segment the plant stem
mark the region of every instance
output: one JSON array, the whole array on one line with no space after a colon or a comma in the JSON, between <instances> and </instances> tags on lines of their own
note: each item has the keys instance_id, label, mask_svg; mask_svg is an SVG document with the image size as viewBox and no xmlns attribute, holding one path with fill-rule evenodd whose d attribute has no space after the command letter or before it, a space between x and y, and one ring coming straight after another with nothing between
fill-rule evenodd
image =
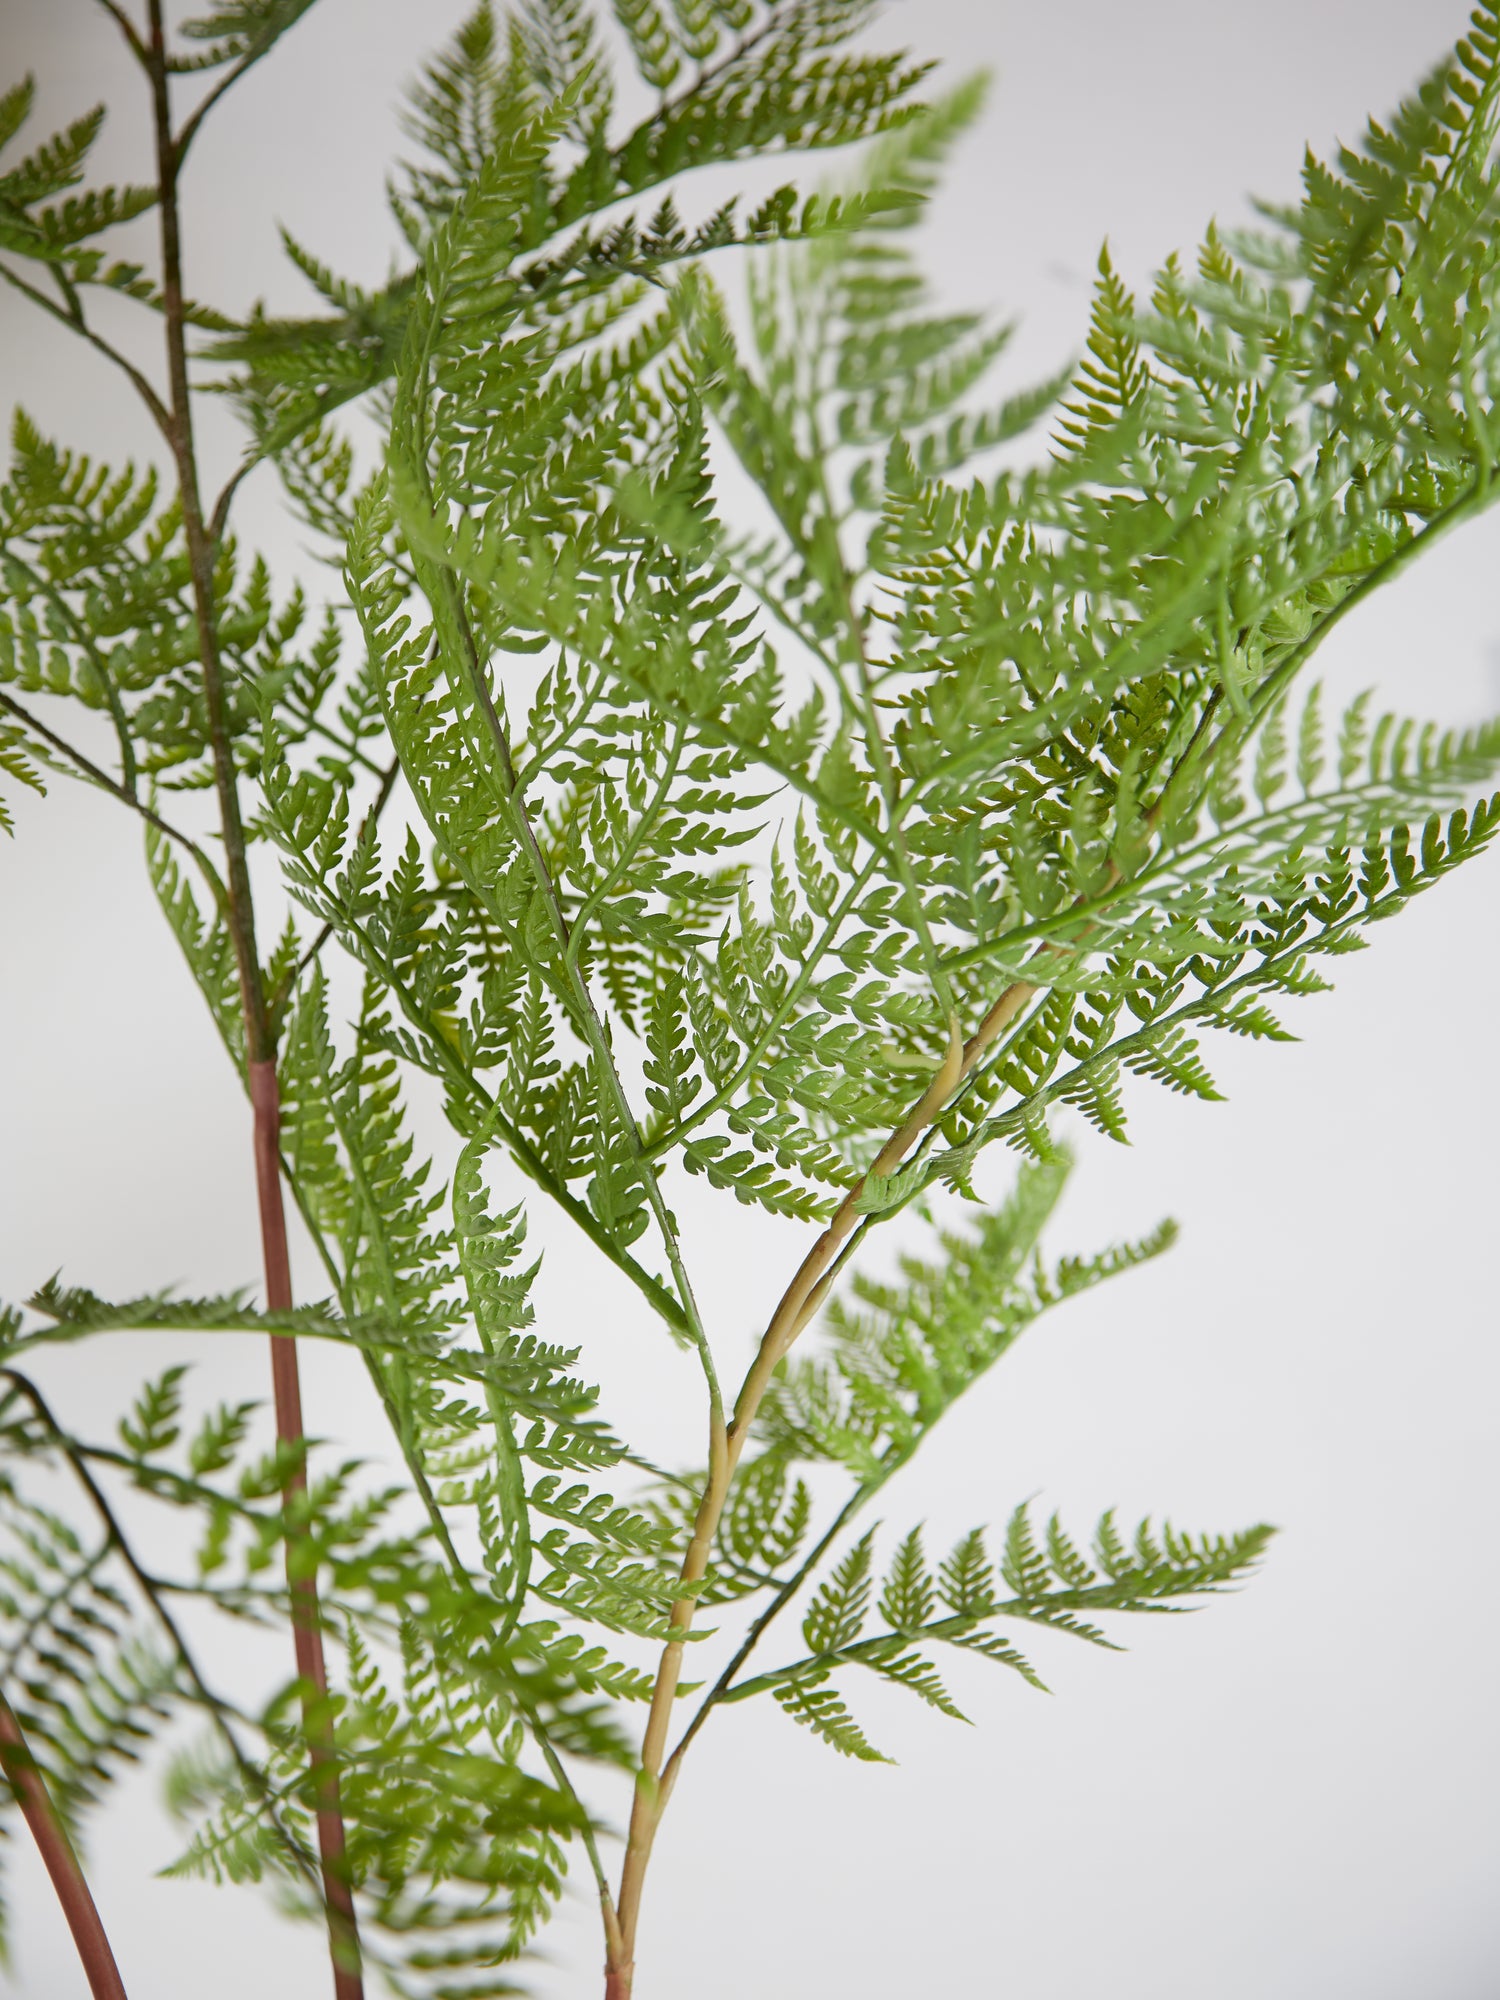
<instances>
[{"instance_id":1,"label":"plant stem","mask_svg":"<svg viewBox=\"0 0 1500 2000\"><path fill-rule=\"evenodd\" d=\"M0 278L40 308L86 341L126 375L164 436L169 437L170 416L148 379L116 348L86 324L81 316L67 310L6 266L0 264Z\"/></svg>"},{"instance_id":2,"label":"plant stem","mask_svg":"<svg viewBox=\"0 0 1500 2000\"><path fill-rule=\"evenodd\" d=\"M222 911L227 907L224 887L216 871L201 847L181 829L168 822L74 746L8 695L0 690L0 709L8 713L71 765L82 778L104 790L139 814L144 821L165 837L178 844L193 858L214 898L216 907Z\"/></svg>"},{"instance_id":3,"label":"plant stem","mask_svg":"<svg viewBox=\"0 0 1500 2000\"><path fill-rule=\"evenodd\" d=\"M243 1749L230 1722L230 1708L208 1686L181 1629L163 1598L169 1586L143 1568L108 1498L90 1468L87 1451L61 1427L51 1407L34 1382L11 1367L0 1371L15 1391L25 1397L97 1513L105 1533L105 1552L117 1554L161 1625L198 1701L206 1710L247 1786L266 1804L271 1825L292 1863L316 1890L317 1872L313 1859L280 1819L268 1780Z\"/></svg>"},{"instance_id":4,"label":"plant stem","mask_svg":"<svg viewBox=\"0 0 1500 2000\"><path fill-rule=\"evenodd\" d=\"M185 332L178 183L185 142L172 131L162 0L149 0L150 35L147 66L152 88L162 252L162 297L169 385L169 443L174 457L192 587L216 793L226 860L226 917L239 977L268 1311L289 1310L293 1299L279 1163L279 1100L275 1048L255 941L253 902L214 605L214 547L205 524L198 483ZM348 1872L316 1581L300 1572L299 1535L289 1532L285 1544L296 1660L315 1801L335 2000L364 2000L357 1924ZM299 1368L292 1339L271 1339L272 1380L278 1438L292 1458L283 1493L288 1513L297 1512L306 1489Z\"/></svg>"},{"instance_id":5,"label":"plant stem","mask_svg":"<svg viewBox=\"0 0 1500 2000\"><path fill-rule=\"evenodd\" d=\"M947 1058L906 1120L889 1137L869 1169L849 1191L797 1271L772 1316L739 1393L720 1456L713 1461L681 1573L682 1582L695 1588L705 1575L712 1544L740 1456L777 1366L822 1304L861 1224L860 1196L872 1177L892 1175L933 1126L992 1046L1040 990L1039 980L1017 979L1006 986L968 1041L960 1045L955 1028ZM673 1635L663 1650L647 1722L618 1901L620 1949L607 1966L606 2000L629 2000L641 1893L655 1835L690 1741L771 1618L780 1612L807 1568L772 1602L670 1756L666 1744L694 1602L692 1593L676 1601L671 1614ZM862 1488L818 1547L824 1547L865 1494ZM1205 729L1201 723L1178 768L1189 761ZM1166 792L1146 820L1153 828L1161 818Z\"/></svg>"},{"instance_id":6,"label":"plant stem","mask_svg":"<svg viewBox=\"0 0 1500 2000\"><path fill-rule=\"evenodd\" d=\"M895 1465L855 1489L811 1550L755 1618L730 1661L700 1703L665 1767L668 1773L674 1772L688 1747L716 1705L728 1696L739 1670L752 1653L764 1633L794 1596L853 1516L896 1469Z\"/></svg>"},{"instance_id":7,"label":"plant stem","mask_svg":"<svg viewBox=\"0 0 1500 2000\"><path fill-rule=\"evenodd\" d=\"M126 1991L96 1906L75 1851L12 1708L0 1692L0 1769L14 1792L50 1878L71 1933L94 2000L127 2000Z\"/></svg>"},{"instance_id":8,"label":"plant stem","mask_svg":"<svg viewBox=\"0 0 1500 2000\"><path fill-rule=\"evenodd\" d=\"M301 1537L289 1532L285 1547L296 1667L304 1687L303 1713L317 1802L316 1815L336 2000L363 2000L357 1922L346 1862L346 1842L328 1702L328 1689L316 1579L298 1572L297 1551ZM280 1182L279 1103L275 1058L249 1064L248 1075L254 1118L254 1146L268 1312L290 1310L293 1303L285 1214ZM305 1494L304 1433L297 1352L294 1338L273 1336L270 1341L272 1382L278 1439L297 1453L282 1492L289 1511L295 1511Z\"/></svg>"},{"instance_id":9,"label":"plant stem","mask_svg":"<svg viewBox=\"0 0 1500 2000\"><path fill-rule=\"evenodd\" d=\"M672 1634L663 1649L647 1720L618 1900L619 1944L606 1967L606 2000L629 2000L632 1991L634 1951L644 1879L657 1829L676 1780L687 1738L667 1761L666 1742L698 1586L706 1573L712 1544L736 1468L777 1365L821 1305L846 1242L861 1223L859 1196L871 1177L891 1175L947 1107L953 1095L1037 989L1026 981L1015 981L1004 990L967 1043L953 1042L945 1061L906 1120L889 1137L869 1170L846 1196L796 1272L770 1320L737 1397L733 1417L714 1456L680 1575L686 1591L672 1606Z\"/></svg>"}]
</instances>

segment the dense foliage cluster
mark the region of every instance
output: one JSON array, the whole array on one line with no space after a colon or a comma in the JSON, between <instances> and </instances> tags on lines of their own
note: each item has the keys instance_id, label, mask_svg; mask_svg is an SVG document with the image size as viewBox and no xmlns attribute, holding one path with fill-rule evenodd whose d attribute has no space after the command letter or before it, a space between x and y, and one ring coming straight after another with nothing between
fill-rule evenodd
<instances>
[{"instance_id":1,"label":"dense foliage cluster","mask_svg":"<svg viewBox=\"0 0 1500 2000\"><path fill-rule=\"evenodd\" d=\"M1054 1107L1123 1138L1132 1077L1212 1099L1206 1031L1283 1039L1275 1005L1494 836L1500 726L1458 734L1355 704L1328 716L1305 670L1333 624L1495 490L1497 12L1485 5L1455 53L1362 148L1307 166L1303 202L1165 269L1141 303L1102 256L1084 361L1032 390L984 400L1007 330L929 299L910 237L979 87L918 100L922 67L866 48L866 0L617 0L607 35L584 0L530 0L504 22L485 3L415 88L395 206L409 262L370 291L287 243L323 312L237 323L106 252L102 238L164 197L83 183L96 111L0 174L0 275L97 346L90 297L110 288L197 331L194 363L245 415L246 462L203 521L179 407L137 376L173 448L172 474L98 466L17 415L0 507L0 769L23 785L62 771L106 788L142 820L151 881L236 1066L278 1079L280 1169L328 1280L322 1302L259 1311L250 1298L103 1300L55 1281L5 1318L0 1374L0 1679L58 1807L71 1822L170 1716L196 1709L207 1733L172 1769L172 1800L195 1823L181 1867L323 1900L315 1829L332 1760L364 1960L413 1996L506 1992L578 1845L598 1874L612 1987L628 1994L645 1862L684 1749L717 1706L765 1694L840 1752L878 1757L852 1709L862 1668L955 1715L934 1649L973 1650L1033 1682L1024 1626L1107 1644L1113 1615L1172 1608L1243 1579L1268 1539L1100 1522L1087 1554L1056 1518L967 1535L933 1568L919 1533L854 1539L856 1518L1034 1318L1165 1247L1170 1235L1054 1266L1037 1247L1066 1175ZM376 1494L355 1467L258 1441L248 1406L183 1429L180 1368L147 1385L111 1441L77 1437L27 1373L28 1353L126 1328L254 1329L356 1345L388 1416L405 1483ZM672 1470L646 1466L608 1424L577 1336L533 1321L527 1203L577 1227L701 1365L704 1402ZM725 1387L674 1202L684 1175L814 1232L743 1382ZM173 1609L185 1595L232 1617L296 1624L298 1580L316 1579L333 1684L253 1710L209 1683ZM348 601L318 617L228 533L238 477L266 460L344 575ZM176 171L211 100L291 28L309 0L235 0L164 61L113 6L145 67L211 81L177 141ZM838 192L732 202L691 220L695 168L872 139ZM161 1574L110 1499L123 1486L197 1519L196 1566ZM617 1767L634 1808L620 1887L569 1774L580 1758ZM455 1138L442 1175L415 1157L402 1106L412 1072L436 1081ZM302 914L246 969L250 877L276 867ZM1014 1190L998 1208L967 1208L980 1152L1013 1148ZM910 1209L898 1276L849 1270L873 1230ZM381 464L363 484L337 412L357 399L381 427ZM339 952L358 985L345 1023L323 968ZM802 1633L766 1666L778 1614L797 1605ZM30 110L27 83L0 101L7 141Z\"/></svg>"}]
</instances>

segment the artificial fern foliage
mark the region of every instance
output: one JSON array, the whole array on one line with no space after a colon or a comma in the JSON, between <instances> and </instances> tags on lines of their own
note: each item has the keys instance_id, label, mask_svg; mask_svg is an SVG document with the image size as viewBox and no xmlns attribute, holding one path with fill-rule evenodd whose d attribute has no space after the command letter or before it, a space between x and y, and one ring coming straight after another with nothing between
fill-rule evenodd
<instances>
[{"instance_id":1,"label":"artificial fern foliage","mask_svg":"<svg viewBox=\"0 0 1500 2000\"><path fill-rule=\"evenodd\" d=\"M254 1108L261 1182L289 1193L324 1296L234 1294L107 1301L57 1277L0 1320L0 1658L5 1696L61 1822L75 1833L114 1773L176 1717L198 1725L168 1772L187 1874L263 1883L326 1924L340 2000L371 1978L430 2000L515 1992L572 1865L594 1874L611 2000L627 2000L651 1847L687 1750L720 1707L765 1696L836 1753L884 1761L858 1710L873 1676L964 1722L944 1662L975 1653L1040 1689L1027 1626L1115 1648L1126 1616L1183 1611L1248 1579L1271 1537L1099 1520L1090 1539L1004 1494L942 1555L923 1527L869 1513L949 1413L1042 1315L1166 1250L1173 1232L1058 1261L1041 1246L1072 1166L1059 1123L1125 1142L1137 1080L1214 1101L1213 1031L1285 1041L1279 1006L1500 831L1500 723L1464 731L1327 703L1306 670L1345 614L1495 492L1497 12L1482 6L1451 59L1357 149L1305 165L1303 201L1168 263L1143 301L1102 253L1082 359L1045 382L989 397L1010 329L930 298L912 234L984 92L873 48L867 0L540 0L476 10L412 89L391 202L406 261L369 288L285 238L318 313L236 321L103 248L109 229L174 202L202 118L295 27L310 0L245 0L184 24L177 46L108 5L163 105L173 76L200 94L163 143L155 186L87 188L95 112L0 172L0 276L97 346L91 299L103 287L160 316L182 363L168 393L112 352L170 446L162 469L105 468L16 412L0 506L0 777L31 788L78 776L138 818L155 895ZM356 1348L390 1432L381 1476L243 1403L187 1418L184 1363L148 1382L107 1440L74 1434L28 1357L140 1327L201 1339L247 1333ZM537 1243L576 1228L697 1370L703 1402L666 1467L619 1435L592 1380L594 1329L546 1324ZM801 1227L804 1250L741 1380L695 1291L701 1198ZM240 477L266 461L343 586L326 611L239 551L229 527ZM182 1605L289 1634L286 1677L250 1698L216 1686ZM841 184L702 206L695 170L859 142ZM211 386L245 419L245 461L212 506L199 492L186 397ZM451 1143L424 1159L408 1098L441 1105ZM252 918L275 880L294 910L267 953ZM338 413L356 404L381 445L368 477ZM29 82L0 97L0 138L15 141L33 104ZM186 1518L192 1535L148 1545L143 1510Z\"/></svg>"}]
</instances>

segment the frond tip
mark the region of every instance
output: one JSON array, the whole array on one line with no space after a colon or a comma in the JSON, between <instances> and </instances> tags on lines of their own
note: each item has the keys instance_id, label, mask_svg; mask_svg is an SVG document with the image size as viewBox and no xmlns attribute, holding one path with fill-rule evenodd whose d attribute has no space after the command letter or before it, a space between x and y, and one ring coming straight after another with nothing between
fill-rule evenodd
<instances>
[{"instance_id":1,"label":"frond tip","mask_svg":"<svg viewBox=\"0 0 1500 2000\"><path fill-rule=\"evenodd\" d=\"M1095 1620L1112 1615L1181 1612L1197 1600L1233 1588L1255 1572L1274 1531L1263 1525L1228 1536L1193 1536L1144 1520L1128 1540L1120 1534L1113 1509L1100 1519L1088 1554L1069 1537L1054 1513L1039 1538L1025 1502L1008 1520L997 1574L980 1528L961 1538L934 1575L924 1557L920 1530L911 1530L894 1551L876 1607L884 1628L869 1632L874 1531L869 1532L839 1561L815 1593L802 1627L809 1654L801 1660L732 1685L721 1698L732 1703L769 1691L786 1711L847 1756L877 1757L828 1681L840 1668L859 1667L906 1688L953 1719L967 1720L918 1646L945 1645L1004 1665L1036 1689L1046 1688L1030 1661L997 1626L1016 1622L1060 1632L1112 1651L1119 1649Z\"/></svg>"}]
</instances>

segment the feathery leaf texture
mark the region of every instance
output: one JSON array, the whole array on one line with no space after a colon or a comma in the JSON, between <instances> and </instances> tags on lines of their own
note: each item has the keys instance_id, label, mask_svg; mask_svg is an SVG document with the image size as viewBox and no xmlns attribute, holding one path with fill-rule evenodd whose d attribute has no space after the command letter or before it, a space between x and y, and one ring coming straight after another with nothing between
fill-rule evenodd
<instances>
[{"instance_id":1,"label":"feathery leaf texture","mask_svg":"<svg viewBox=\"0 0 1500 2000\"><path fill-rule=\"evenodd\" d=\"M930 1563L921 1526L886 1543L858 1517L1043 1313L1163 1252L1173 1229L1087 1257L1041 1251L1070 1169L1063 1119L1121 1143L1140 1080L1214 1102L1213 1033L1286 1041L1285 1002L1323 989L1332 962L1500 833L1500 722L1454 731L1354 702L1335 715L1306 674L1320 641L1431 541L1496 497L1498 11L1482 5L1454 55L1360 144L1306 164L1302 199L1166 265L1142 301L1103 251L1081 358L1039 383L1004 382L1009 325L930 296L912 235L984 91L974 82L919 104L925 66L869 46L865 0L543 1L483 2L411 90L392 199L405 261L384 283L356 283L288 235L284 248L318 303L303 318L185 309L249 439L348 593L322 615L237 549L222 500L208 590L256 878L278 868L293 911L261 970L278 1051L281 1160L328 1296L272 1315L247 1294L107 1300L57 1278L0 1318L0 1654L6 1690L71 1825L170 1716L190 1709L207 1732L174 1760L170 1796L189 1827L180 1872L260 1882L313 1909L315 1780L290 1687L255 1708L209 1689L171 1605L285 1625L284 1549L317 1574L335 1677L326 1704L366 1950L399 1993L430 2000L508 1993L590 1825L568 1775L574 1759L639 1774L628 1705L654 1699L647 1648L711 1659L731 1628L747 1637L698 1712L763 1693L843 1756L883 1762L838 1679L856 1666L964 1720L932 1656L979 1654L1039 1687L1020 1627L1111 1645L1116 1616L1180 1611L1249 1577L1272 1531L1201 1537L1104 1515L1087 1547L1024 1505ZM16 413L0 500L0 783L81 776L140 817L155 895L237 1072L247 1057L231 909L202 813L215 771L188 536L156 470L106 467ZM829 1255L732 1430L738 1462L661 1467L628 1448L589 1378L593 1340L633 1337L591 1290L585 1337L554 1338L537 1215L576 1231L590 1286L624 1285L704 1373L718 1422L726 1340L693 1295L697 1216L713 1197L828 1230ZM390 1429L392 1472L268 1443L254 1406L202 1407L178 1362L144 1386L107 1440L72 1436L24 1371L30 1355L127 1330L318 1339L365 1373ZM99 110L12 160L35 93L26 81L0 100L0 267L59 320L87 334L97 288L159 312L161 285L102 244L157 194L85 183ZM184 26L174 68L205 73L206 105L293 30L308 0L230 0ZM697 170L844 147L870 141L840 185L706 206ZM170 1575L135 1559L108 1495L188 1517L190 1552ZM795 1604L805 1652L766 1670L749 1653ZM373 416L383 448L366 478L337 413ZM719 250L749 251L748 312L730 303ZM849 1262L898 1217L893 1262ZM440 1160L417 1146L441 1108Z\"/></svg>"}]
</instances>

